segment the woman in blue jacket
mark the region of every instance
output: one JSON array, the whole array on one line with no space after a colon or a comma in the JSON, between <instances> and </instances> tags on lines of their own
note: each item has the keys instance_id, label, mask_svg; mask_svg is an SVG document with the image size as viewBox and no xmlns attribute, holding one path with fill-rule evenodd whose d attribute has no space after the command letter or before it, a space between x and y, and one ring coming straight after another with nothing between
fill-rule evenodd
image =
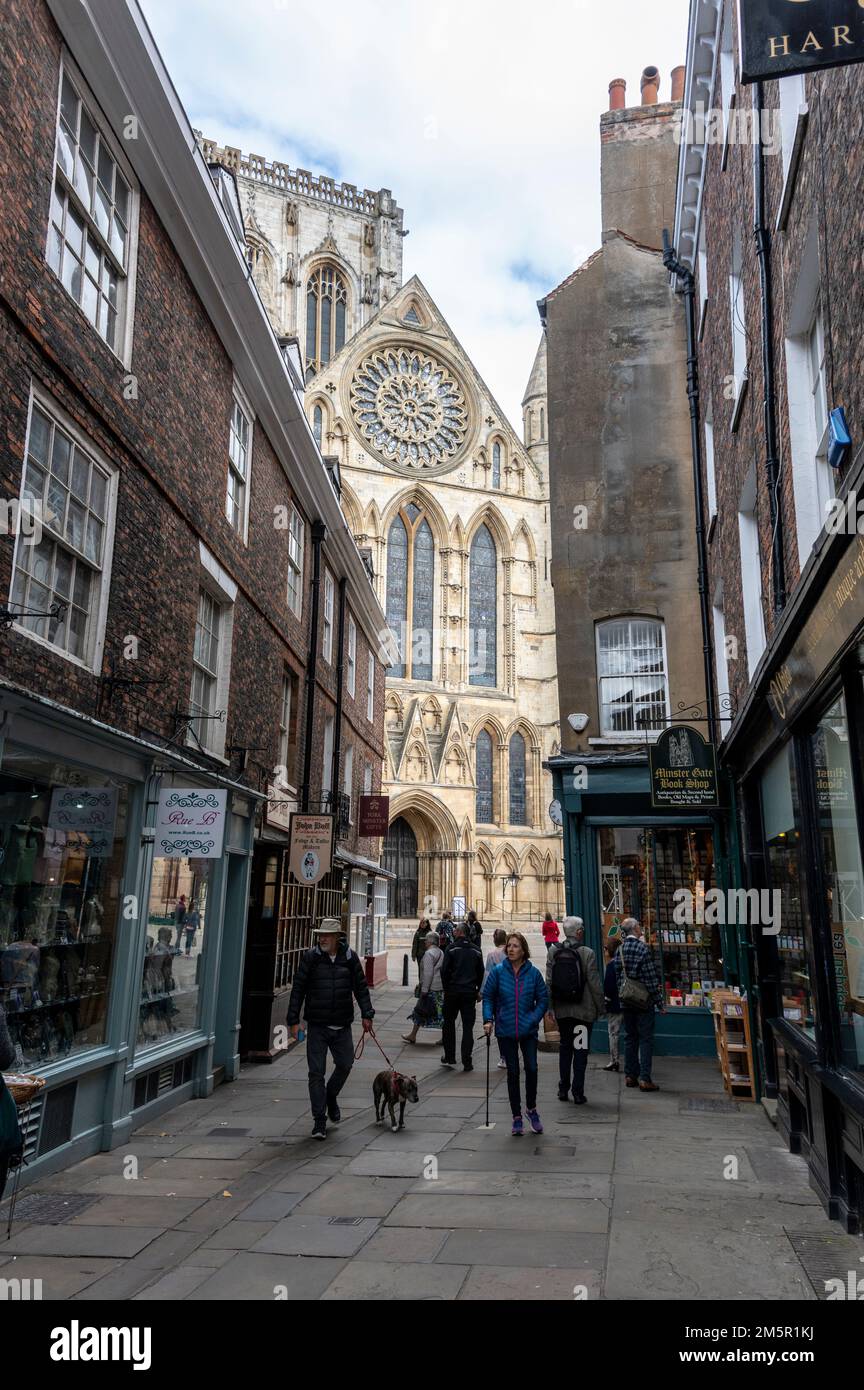
<instances>
[{"instance_id":1,"label":"woman in blue jacket","mask_svg":"<svg viewBox=\"0 0 864 1390\"><path fill-rule=\"evenodd\" d=\"M490 972L483 990L483 1009L484 1031L490 1035L493 1025L507 1068L508 1090L513 1117L512 1135L519 1136L523 1133L519 1064L520 1047L524 1066L527 1115L532 1131L541 1135L543 1127L536 1109L538 1074L537 1054L538 1030L548 1006L548 992L543 976L531 963L527 941L521 933L511 932L507 937L504 960Z\"/></svg>"}]
</instances>

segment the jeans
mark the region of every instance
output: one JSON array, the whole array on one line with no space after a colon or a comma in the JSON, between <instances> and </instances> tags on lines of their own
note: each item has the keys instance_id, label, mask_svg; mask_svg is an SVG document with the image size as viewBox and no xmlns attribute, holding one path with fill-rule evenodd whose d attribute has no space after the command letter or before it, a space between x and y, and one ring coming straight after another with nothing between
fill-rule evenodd
<instances>
[{"instance_id":1,"label":"jeans","mask_svg":"<svg viewBox=\"0 0 864 1390\"><path fill-rule=\"evenodd\" d=\"M522 1114L519 1065L519 1049L521 1049L525 1075L526 1108L530 1111L536 1108L538 1078L537 1047L537 1035L527 1035L517 1039L505 1036L498 1039L502 1055L507 1064L507 1084L512 1113L514 1117Z\"/></svg>"},{"instance_id":2,"label":"jeans","mask_svg":"<svg viewBox=\"0 0 864 1390\"><path fill-rule=\"evenodd\" d=\"M620 1058L620 1038L623 1014L619 1013L611 1013L607 1015L608 1023L610 1054L610 1062L619 1062Z\"/></svg>"},{"instance_id":3,"label":"jeans","mask_svg":"<svg viewBox=\"0 0 864 1390\"><path fill-rule=\"evenodd\" d=\"M641 1011L626 1008L622 1011L623 1025L625 1036L625 1076L647 1082L651 1081L655 1013L653 1005L649 1010Z\"/></svg>"},{"instance_id":4,"label":"jeans","mask_svg":"<svg viewBox=\"0 0 864 1390\"><path fill-rule=\"evenodd\" d=\"M443 1002L443 1019L442 1036L444 1059L450 1062L455 1062L456 1041L456 1018L461 1016L462 1025L461 1058L463 1066L472 1065L473 1029L476 1018L476 994L459 994L445 991Z\"/></svg>"},{"instance_id":5,"label":"jeans","mask_svg":"<svg viewBox=\"0 0 864 1390\"><path fill-rule=\"evenodd\" d=\"M307 1024L307 1042L306 1042L310 1100L314 1121L325 1121L327 1108L335 1102L352 1068L354 1057L354 1048L351 1026L347 1025L334 1032L325 1025ZM325 1076L328 1048L332 1055L335 1067L325 1088Z\"/></svg>"},{"instance_id":6,"label":"jeans","mask_svg":"<svg viewBox=\"0 0 864 1390\"><path fill-rule=\"evenodd\" d=\"M559 1070L560 1090L565 1093L570 1090L572 1076L572 1094L576 1097L584 1096L584 1081L587 1067L592 1025L583 1023L573 1018L559 1018L558 1023L560 1039L559 1050ZM576 1028L584 1031L576 1034ZM581 1041L581 1046L576 1045L577 1040Z\"/></svg>"}]
</instances>

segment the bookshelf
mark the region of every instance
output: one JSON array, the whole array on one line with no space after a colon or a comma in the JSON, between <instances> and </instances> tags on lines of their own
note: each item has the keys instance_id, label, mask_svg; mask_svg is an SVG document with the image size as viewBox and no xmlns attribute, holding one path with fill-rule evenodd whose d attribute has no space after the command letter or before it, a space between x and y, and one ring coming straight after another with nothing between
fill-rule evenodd
<instances>
[{"instance_id":1,"label":"bookshelf","mask_svg":"<svg viewBox=\"0 0 864 1390\"><path fill-rule=\"evenodd\" d=\"M749 1010L749 1005L746 999L730 990L714 990L712 997L712 1013L714 1022L716 1047L725 1089L731 1099L756 1101L756 1085Z\"/></svg>"}]
</instances>

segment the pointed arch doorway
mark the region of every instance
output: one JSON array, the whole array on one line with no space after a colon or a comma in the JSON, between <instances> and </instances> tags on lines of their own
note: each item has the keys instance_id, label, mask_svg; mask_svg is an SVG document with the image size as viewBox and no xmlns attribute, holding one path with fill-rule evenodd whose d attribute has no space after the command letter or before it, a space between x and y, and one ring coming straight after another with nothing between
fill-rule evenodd
<instances>
[{"instance_id":1,"label":"pointed arch doorway","mask_svg":"<svg viewBox=\"0 0 864 1390\"><path fill-rule=\"evenodd\" d=\"M399 817L390 824L383 851L383 867L395 875L389 882L389 898L388 909L390 918L412 918L417 914L418 894L418 863L416 835L405 817Z\"/></svg>"}]
</instances>

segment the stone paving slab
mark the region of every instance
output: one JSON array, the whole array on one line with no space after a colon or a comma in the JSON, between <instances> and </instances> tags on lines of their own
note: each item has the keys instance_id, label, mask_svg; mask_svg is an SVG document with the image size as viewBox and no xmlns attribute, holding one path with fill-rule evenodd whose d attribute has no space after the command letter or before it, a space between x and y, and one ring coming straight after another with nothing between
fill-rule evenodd
<instances>
[{"instance_id":1,"label":"stone paving slab","mask_svg":"<svg viewBox=\"0 0 864 1390\"><path fill-rule=\"evenodd\" d=\"M346 1266L322 1296L322 1300L357 1301L453 1300L457 1297L469 1271L467 1266L355 1261Z\"/></svg>"},{"instance_id":2,"label":"stone paving slab","mask_svg":"<svg viewBox=\"0 0 864 1390\"><path fill-rule=\"evenodd\" d=\"M175 1302L185 1298L213 1274L212 1268L205 1266L186 1265L168 1272L133 1296L133 1301L158 1301Z\"/></svg>"},{"instance_id":3,"label":"stone paving slab","mask_svg":"<svg viewBox=\"0 0 864 1390\"><path fill-rule=\"evenodd\" d=\"M195 1252L196 1261L202 1249L240 1251L252 1248L272 1230L274 1222L269 1220L242 1220L238 1218L223 1226L215 1233L207 1239L203 1246L199 1245Z\"/></svg>"},{"instance_id":4,"label":"stone paving slab","mask_svg":"<svg viewBox=\"0 0 864 1390\"><path fill-rule=\"evenodd\" d=\"M727 1300L811 1300L816 1297L785 1234L768 1234L754 1229L742 1235L702 1218L695 1229L692 1222L667 1222L615 1221L612 1226L605 1289L605 1298L619 1300L708 1300L716 1297L719 1288Z\"/></svg>"},{"instance_id":5,"label":"stone paving slab","mask_svg":"<svg viewBox=\"0 0 864 1390\"><path fill-rule=\"evenodd\" d=\"M492 1170L482 1172L446 1171L439 1164L438 1175L434 1180L419 1178L408 1187L408 1194L427 1193L432 1190L436 1193L471 1196L508 1196L512 1194L524 1197L553 1198L559 1201L573 1199L598 1199L609 1203L612 1195L612 1181L609 1175L570 1172L546 1174Z\"/></svg>"},{"instance_id":6,"label":"stone paving slab","mask_svg":"<svg viewBox=\"0 0 864 1390\"><path fill-rule=\"evenodd\" d=\"M68 1222L69 1226L95 1225L100 1226L110 1225L152 1227L170 1227L185 1219L202 1204L203 1199L159 1196L139 1196L132 1194L125 1196L110 1196L102 1197L86 1210ZM126 1186L131 1189L135 1185L130 1182Z\"/></svg>"},{"instance_id":7,"label":"stone paving slab","mask_svg":"<svg viewBox=\"0 0 864 1390\"><path fill-rule=\"evenodd\" d=\"M439 1263L546 1268L574 1268L599 1269L605 1265L607 1237L600 1234L559 1234L547 1231L538 1237L536 1232L502 1229L494 1230L455 1230L449 1237L437 1258Z\"/></svg>"},{"instance_id":8,"label":"stone paving slab","mask_svg":"<svg viewBox=\"0 0 864 1390\"><path fill-rule=\"evenodd\" d=\"M440 1252L450 1232L440 1229L405 1228L387 1226L379 1228L357 1253L355 1261L377 1261L414 1264L434 1261Z\"/></svg>"},{"instance_id":9,"label":"stone paving slab","mask_svg":"<svg viewBox=\"0 0 864 1390\"><path fill-rule=\"evenodd\" d=\"M474 1265L471 1270L458 1295L460 1301L482 1300L491 1302L556 1301L573 1302L578 1293L579 1299L596 1300L600 1295L602 1278L600 1270L574 1269L548 1269L508 1267L503 1268Z\"/></svg>"},{"instance_id":10,"label":"stone paving slab","mask_svg":"<svg viewBox=\"0 0 864 1390\"><path fill-rule=\"evenodd\" d=\"M42 1301L63 1301L79 1295L81 1291L105 1278L115 1278L117 1273L122 1271L122 1262L118 1259L77 1256L47 1259L42 1255L33 1254L3 1260L1 1279L42 1280ZM4 1244L4 1252L9 1248Z\"/></svg>"},{"instance_id":11,"label":"stone paving slab","mask_svg":"<svg viewBox=\"0 0 864 1390\"><path fill-rule=\"evenodd\" d=\"M361 1177L340 1175L332 1178L301 1201L296 1210L297 1215L304 1216L309 1214L384 1217L399 1203L411 1181L407 1178Z\"/></svg>"},{"instance_id":12,"label":"stone paving slab","mask_svg":"<svg viewBox=\"0 0 864 1390\"><path fill-rule=\"evenodd\" d=\"M241 1252L231 1259L205 1281L197 1286L189 1296L191 1301L206 1300L245 1301L276 1301L275 1289L279 1291L280 1301L317 1300L345 1266L345 1260L313 1257L301 1259L291 1256Z\"/></svg>"},{"instance_id":13,"label":"stone paving slab","mask_svg":"<svg viewBox=\"0 0 864 1390\"><path fill-rule=\"evenodd\" d=\"M559 1198L457 1195L435 1192L428 1195L412 1195L403 1197L385 1220L385 1225L431 1227L526 1231L536 1232L538 1241L542 1242L545 1232L606 1233L610 1210L602 1201L569 1197L564 1202Z\"/></svg>"},{"instance_id":14,"label":"stone paving slab","mask_svg":"<svg viewBox=\"0 0 864 1390\"><path fill-rule=\"evenodd\" d=\"M252 1249L253 1253L322 1256L353 1256L380 1224L377 1219L359 1219L357 1224L343 1225L333 1224L333 1217L314 1215L302 1216L296 1212L275 1225Z\"/></svg>"},{"instance_id":15,"label":"stone paving slab","mask_svg":"<svg viewBox=\"0 0 864 1390\"><path fill-rule=\"evenodd\" d=\"M85 1256L89 1257L126 1258L133 1256L163 1233L163 1227L43 1225L35 1224L13 1233L12 1239L4 1244L4 1253L11 1255Z\"/></svg>"}]
</instances>

